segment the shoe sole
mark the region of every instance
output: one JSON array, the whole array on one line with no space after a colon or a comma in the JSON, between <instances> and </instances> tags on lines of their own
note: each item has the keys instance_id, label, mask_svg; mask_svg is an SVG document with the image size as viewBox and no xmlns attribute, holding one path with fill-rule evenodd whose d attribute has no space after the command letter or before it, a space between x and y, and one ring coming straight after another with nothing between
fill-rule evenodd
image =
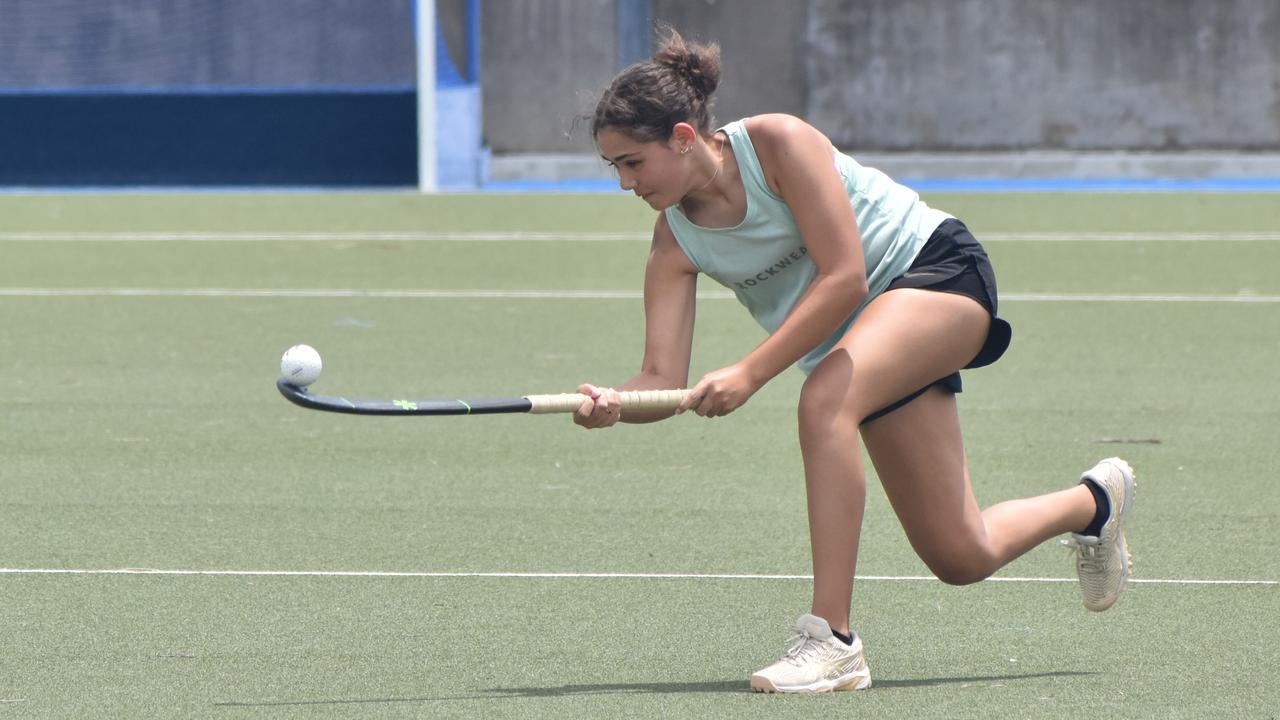
<instances>
[{"instance_id":1,"label":"shoe sole","mask_svg":"<svg viewBox=\"0 0 1280 720\"><path fill-rule=\"evenodd\" d=\"M1125 558L1124 570L1116 593L1101 603L1093 605L1085 604L1086 609L1093 612L1102 612L1110 608L1116 603L1126 587L1132 571L1132 556L1127 547L1127 541L1123 529L1136 494L1137 482L1136 473L1126 461L1118 457L1111 457L1100 462L1112 464L1128 479L1125 490L1125 498L1121 506L1117 523L1117 542Z\"/></svg>"},{"instance_id":2,"label":"shoe sole","mask_svg":"<svg viewBox=\"0 0 1280 720\"><path fill-rule=\"evenodd\" d=\"M779 687L766 677L752 676L750 682L753 692L761 693L796 694L817 694L837 691L858 690L869 688L873 684L869 674L863 675L856 674L845 681L822 681L808 686Z\"/></svg>"}]
</instances>

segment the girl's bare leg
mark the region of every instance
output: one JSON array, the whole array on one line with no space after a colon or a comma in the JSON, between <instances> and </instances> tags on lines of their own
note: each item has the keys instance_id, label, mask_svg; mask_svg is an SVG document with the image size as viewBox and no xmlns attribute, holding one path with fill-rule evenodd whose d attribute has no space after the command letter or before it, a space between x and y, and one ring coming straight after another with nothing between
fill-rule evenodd
<instances>
[{"instance_id":1,"label":"girl's bare leg","mask_svg":"<svg viewBox=\"0 0 1280 720\"><path fill-rule=\"evenodd\" d=\"M1093 517L1097 506L1090 491L1083 485L1035 497L1005 501L980 511L972 490L961 438L955 396L936 387L906 406L865 426L862 434L880 479L914 549L939 579L952 584L966 584L985 579L1012 560L1053 536L1083 529Z\"/></svg>"},{"instance_id":2,"label":"girl's bare leg","mask_svg":"<svg viewBox=\"0 0 1280 720\"><path fill-rule=\"evenodd\" d=\"M990 323L987 312L971 298L941 292L903 289L885 293L871 303L839 344L809 376L802 392L799 410L800 443L804 460L815 581L812 611L838 631L847 632L865 494L865 478L859 443L860 419L961 368L978 353ZM869 452L914 548L942 580L969 583L987 575L1039 542L1058 533L1083 528L1093 515L1093 500L1087 489L1077 488L1034 499L996 505L985 514L978 509L969 484L954 396L935 388L901 408L860 428Z\"/></svg>"}]
</instances>

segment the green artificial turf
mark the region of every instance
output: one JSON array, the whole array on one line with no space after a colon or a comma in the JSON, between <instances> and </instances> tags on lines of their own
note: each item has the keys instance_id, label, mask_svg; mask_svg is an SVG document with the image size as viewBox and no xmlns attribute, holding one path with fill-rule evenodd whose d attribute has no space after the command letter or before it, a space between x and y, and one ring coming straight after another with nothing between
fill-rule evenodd
<instances>
[{"instance_id":1,"label":"green artificial turf","mask_svg":"<svg viewBox=\"0 0 1280 720\"><path fill-rule=\"evenodd\" d=\"M0 717L811 717L832 712L867 717L1275 717L1280 605L1280 508L1276 353L1280 348L1280 216L1274 195L961 195L929 197L987 235L1016 340L997 366L968 373L960 405L975 488L982 504L1063 487L1100 457L1120 453L1136 466L1140 487L1130 535L1138 581L1111 610L1086 614L1072 582L1073 567L1063 548L1049 542L1008 566L995 581L961 589L911 577L927 575L872 481L853 608L876 682L869 692L807 698L751 695L744 679L783 650L787 624L807 607L809 551L793 408L802 378L794 369L778 378L728 419L686 417L588 434L561 417L361 418L306 412L281 400L273 387L279 353L299 341L317 346L326 363L316 391L360 397L479 397L569 391L582 382L619 383L635 371L642 347L641 281L650 213L632 199L602 196L226 195L0 196L0 554ZM763 337L741 308L703 280L692 377L737 360ZM450 290L446 297L115 296L39 294L87 288L171 290ZM73 574L129 567L228 574ZM1080 233L1073 242L1021 241L1019 234ZM512 573L633 574L643 577L515 577ZM478 296L475 291L541 291L553 297ZM623 291L619 297L573 298L556 291ZM1198 242L1160 240L1166 232L1208 234ZM156 237L205 232L207 238L163 241ZM657 578L666 574L775 577Z\"/></svg>"}]
</instances>

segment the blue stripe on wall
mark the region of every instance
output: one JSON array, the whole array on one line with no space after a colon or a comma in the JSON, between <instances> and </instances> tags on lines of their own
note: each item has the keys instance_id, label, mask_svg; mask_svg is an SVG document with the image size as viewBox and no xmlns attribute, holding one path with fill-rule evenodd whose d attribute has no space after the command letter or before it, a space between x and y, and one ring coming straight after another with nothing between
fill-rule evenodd
<instances>
[{"instance_id":1,"label":"blue stripe on wall","mask_svg":"<svg viewBox=\"0 0 1280 720\"><path fill-rule=\"evenodd\" d=\"M119 93L0 94L0 186L140 186L163 185L210 186L304 185L309 186L411 186L416 184L416 101L412 89L379 92L201 93L162 94Z\"/></svg>"}]
</instances>

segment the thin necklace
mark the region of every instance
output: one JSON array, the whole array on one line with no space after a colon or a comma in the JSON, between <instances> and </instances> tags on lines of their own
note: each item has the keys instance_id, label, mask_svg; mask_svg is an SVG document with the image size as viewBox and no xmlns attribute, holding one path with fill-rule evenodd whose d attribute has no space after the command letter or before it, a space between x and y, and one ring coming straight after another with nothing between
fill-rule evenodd
<instances>
[{"instance_id":1,"label":"thin necklace","mask_svg":"<svg viewBox=\"0 0 1280 720\"><path fill-rule=\"evenodd\" d=\"M708 187L717 177L723 164L723 156L724 140L717 134L718 145L717 164L712 176L701 186L688 194L692 195Z\"/></svg>"}]
</instances>

